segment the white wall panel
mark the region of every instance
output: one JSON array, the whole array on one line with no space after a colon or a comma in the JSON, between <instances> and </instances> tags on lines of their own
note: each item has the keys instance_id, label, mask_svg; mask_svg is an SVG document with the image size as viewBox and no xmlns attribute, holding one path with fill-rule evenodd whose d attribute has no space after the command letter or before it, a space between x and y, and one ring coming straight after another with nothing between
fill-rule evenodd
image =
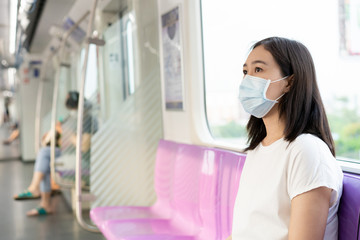
<instances>
[{"instance_id":1,"label":"white wall panel","mask_svg":"<svg viewBox=\"0 0 360 240\"><path fill-rule=\"evenodd\" d=\"M208 129L205 116L204 89L203 75L202 54L201 23L200 0L158 0L159 16L159 22L161 15L180 5L180 21L182 34L183 68L185 93L184 100L184 111L177 112L164 110L164 135L165 139L194 144L202 144L211 145L213 141ZM162 59L162 50L161 34L159 35L160 43L160 51L161 69L164 65ZM163 68L162 70L162 85L164 86ZM163 94L164 96L164 87Z\"/></svg>"}]
</instances>

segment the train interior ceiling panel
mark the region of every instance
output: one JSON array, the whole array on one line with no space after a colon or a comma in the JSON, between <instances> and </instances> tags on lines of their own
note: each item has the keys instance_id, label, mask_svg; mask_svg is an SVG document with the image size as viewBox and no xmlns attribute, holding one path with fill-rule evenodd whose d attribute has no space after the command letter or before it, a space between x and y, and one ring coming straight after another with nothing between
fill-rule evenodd
<instances>
[{"instance_id":1,"label":"train interior ceiling panel","mask_svg":"<svg viewBox=\"0 0 360 240\"><path fill-rule=\"evenodd\" d=\"M360 0L317 1L307 0L208 1L193 0L0 0L0 160L1 202L0 239L15 240L49 239L190 240L322 239L360 240L360 80L356 70L360 65Z\"/></svg>"}]
</instances>

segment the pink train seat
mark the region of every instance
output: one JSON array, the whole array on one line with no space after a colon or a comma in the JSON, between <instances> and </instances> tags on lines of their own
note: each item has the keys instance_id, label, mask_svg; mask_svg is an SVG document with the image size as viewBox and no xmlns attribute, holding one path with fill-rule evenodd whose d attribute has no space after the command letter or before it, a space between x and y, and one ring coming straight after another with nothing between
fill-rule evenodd
<instances>
[{"instance_id":1,"label":"pink train seat","mask_svg":"<svg viewBox=\"0 0 360 240\"><path fill-rule=\"evenodd\" d=\"M159 144L156 162L155 183L155 188L158 195L158 200L153 207L143 207L141 211L148 211L149 215L122 214L127 211L132 212L134 207L101 207L91 210L91 218L100 229L107 239L136 240L160 240L164 239L183 240L191 239L200 240L224 239L231 234L232 220L232 214L239 181L245 158L244 154L213 148L178 143L162 140ZM166 173L159 170L159 165L167 169ZM105 212L116 212L120 213L115 216Z\"/></svg>"}]
</instances>

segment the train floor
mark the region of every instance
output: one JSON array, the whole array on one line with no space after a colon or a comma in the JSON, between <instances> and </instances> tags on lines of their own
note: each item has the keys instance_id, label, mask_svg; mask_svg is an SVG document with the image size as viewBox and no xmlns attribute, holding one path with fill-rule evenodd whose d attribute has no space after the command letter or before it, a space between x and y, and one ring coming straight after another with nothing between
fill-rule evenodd
<instances>
[{"instance_id":1,"label":"train floor","mask_svg":"<svg viewBox=\"0 0 360 240\"><path fill-rule=\"evenodd\" d=\"M85 230L78 224L70 207L66 202L62 194L52 197L52 206L54 210L53 214L45 216L31 217L26 216L27 211L38 206L40 200L13 201L13 195L23 191L28 185L32 177L33 167L34 163L25 163L13 156L17 155L10 151L6 152L0 149L2 156L0 163L0 182L1 186L0 195L0 240L7 240L64 240L104 240L105 238L99 233L92 233ZM88 216L88 211L83 213Z\"/></svg>"}]
</instances>

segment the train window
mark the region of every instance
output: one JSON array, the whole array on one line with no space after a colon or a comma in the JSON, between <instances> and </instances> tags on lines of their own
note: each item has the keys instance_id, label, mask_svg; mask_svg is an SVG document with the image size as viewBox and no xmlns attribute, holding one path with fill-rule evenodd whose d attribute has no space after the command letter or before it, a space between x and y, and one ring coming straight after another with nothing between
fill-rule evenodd
<instances>
[{"instance_id":1,"label":"train window","mask_svg":"<svg viewBox=\"0 0 360 240\"><path fill-rule=\"evenodd\" d=\"M210 131L215 139L237 147L244 147L246 143L246 124L250 115L245 113L238 100L238 87L242 79L242 65L246 58L250 48L256 41L272 36L285 37L298 40L306 45L314 58L319 86L326 109L336 147L338 159L360 163L360 104L359 81L356 81L356 70L360 63L360 52L359 47L360 37L360 28L355 20L359 18L359 0L348 1L340 0L322 1L302 0L294 1L280 0L234 1L226 0L219 4L215 1L201 1L202 16L204 59L204 67L207 117Z\"/></svg>"},{"instance_id":2,"label":"train window","mask_svg":"<svg viewBox=\"0 0 360 240\"><path fill-rule=\"evenodd\" d=\"M128 20L126 24L126 42L127 48L126 46L127 58L127 62L128 68L127 66L128 83L128 87L129 95L133 94L135 90L135 79L134 72L135 74L134 65L134 54L133 49L134 51L133 44L133 29L131 20Z\"/></svg>"},{"instance_id":3,"label":"train window","mask_svg":"<svg viewBox=\"0 0 360 240\"><path fill-rule=\"evenodd\" d=\"M58 74L59 74L57 94L58 94L57 105L56 109L57 115L56 119L64 119L65 117L68 113L68 111L64 103L65 103L67 94L70 89L71 91L71 84L72 80L71 76L72 66L71 64L67 64L67 61L64 61L63 63L57 66L55 70L57 75ZM47 131L48 129L44 130Z\"/></svg>"},{"instance_id":4,"label":"train window","mask_svg":"<svg viewBox=\"0 0 360 240\"><path fill-rule=\"evenodd\" d=\"M95 97L98 89L98 83L97 79L98 75L97 70L98 69L97 64L97 49L96 45L90 44L89 48L89 52L87 66L86 78L85 82L84 93L86 99L91 99ZM82 49L81 54L81 58L80 62L83 63L84 59L85 51L85 49Z\"/></svg>"}]
</instances>

